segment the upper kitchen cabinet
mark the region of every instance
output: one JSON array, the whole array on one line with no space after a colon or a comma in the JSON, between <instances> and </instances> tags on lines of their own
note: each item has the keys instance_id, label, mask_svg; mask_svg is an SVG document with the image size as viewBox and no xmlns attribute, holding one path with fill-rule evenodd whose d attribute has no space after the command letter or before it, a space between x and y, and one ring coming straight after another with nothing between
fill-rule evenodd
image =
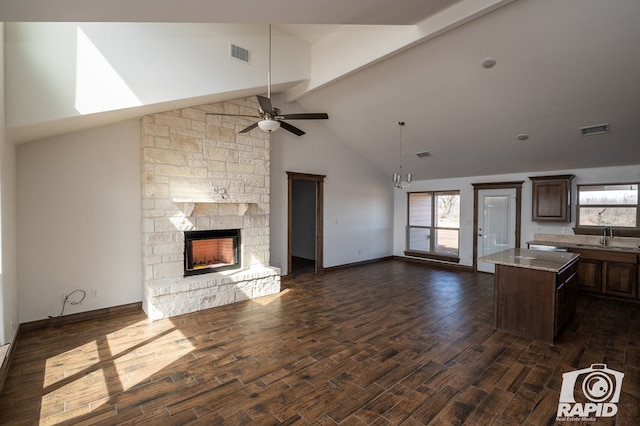
<instances>
[{"instance_id":1,"label":"upper kitchen cabinet","mask_svg":"<svg viewBox=\"0 0 640 426\"><path fill-rule=\"evenodd\" d=\"M571 182L575 175L556 175L554 176L538 176L529 178L532 182L532 221L546 221L571 222Z\"/></svg>"}]
</instances>

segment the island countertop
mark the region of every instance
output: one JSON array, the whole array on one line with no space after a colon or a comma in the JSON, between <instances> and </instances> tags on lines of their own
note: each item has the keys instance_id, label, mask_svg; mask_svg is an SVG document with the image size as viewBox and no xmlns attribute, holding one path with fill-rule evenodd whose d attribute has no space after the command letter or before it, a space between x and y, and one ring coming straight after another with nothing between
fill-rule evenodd
<instances>
[{"instance_id":1,"label":"island countertop","mask_svg":"<svg viewBox=\"0 0 640 426\"><path fill-rule=\"evenodd\" d=\"M513 248L489 255L478 259L479 261L509 266L553 272L559 272L575 259L579 257L579 254L564 252L552 252L519 248Z\"/></svg>"}]
</instances>

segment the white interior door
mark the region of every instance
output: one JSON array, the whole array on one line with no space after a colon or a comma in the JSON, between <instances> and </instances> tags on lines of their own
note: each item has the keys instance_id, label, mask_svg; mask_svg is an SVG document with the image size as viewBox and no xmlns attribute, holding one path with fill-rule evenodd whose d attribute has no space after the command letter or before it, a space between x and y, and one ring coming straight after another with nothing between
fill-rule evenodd
<instances>
[{"instance_id":1,"label":"white interior door","mask_svg":"<svg viewBox=\"0 0 640 426\"><path fill-rule=\"evenodd\" d=\"M515 247L516 213L516 188L478 190L478 216L477 221L478 225L477 240L477 256L480 257ZM477 262L477 270L480 271L494 273L494 264L483 262Z\"/></svg>"}]
</instances>

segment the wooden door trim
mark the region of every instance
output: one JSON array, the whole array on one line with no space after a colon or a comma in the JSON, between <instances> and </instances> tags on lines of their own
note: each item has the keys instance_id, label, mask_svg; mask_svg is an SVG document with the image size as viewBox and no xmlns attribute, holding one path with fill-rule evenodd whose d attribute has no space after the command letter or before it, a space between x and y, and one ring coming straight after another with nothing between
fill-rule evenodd
<instances>
[{"instance_id":1,"label":"wooden door trim","mask_svg":"<svg viewBox=\"0 0 640 426\"><path fill-rule=\"evenodd\" d=\"M304 173L287 171L288 181L288 187L287 242L287 274L291 276L292 254L292 186L294 180L311 181L316 183L316 260L316 274L324 274L323 259L323 186L326 175L319 175Z\"/></svg>"},{"instance_id":2,"label":"wooden door trim","mask_svg":"<svg viewBox=\"0 0 640 426\"><path fill-rule=\"evenodd\" d=\"M525 181L512 181L510 182L499 182L477 183L472 184L474 191L473 222L473 263L472 267L473 271L477 271L477 255L478 249L477 245L478 225L478 204L479 190L504 189L516 189L516 202L515 247L520 247L521 241L521 217L522 195L522 185Z\"/></svg>"}]
</instances>

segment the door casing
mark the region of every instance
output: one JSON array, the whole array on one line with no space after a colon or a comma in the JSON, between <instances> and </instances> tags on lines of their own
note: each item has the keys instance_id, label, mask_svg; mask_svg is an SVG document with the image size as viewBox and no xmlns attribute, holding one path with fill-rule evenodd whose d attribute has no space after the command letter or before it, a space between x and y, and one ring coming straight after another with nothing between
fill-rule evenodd
<instances>
[{"instance_id":1,"label":"door casing","mask_svg":"<svg viewBox=\"0 0 640 426\"><path fill-rule=\"evenodd\" d=\"M316 264L315 273L320 275L324 273L323 260L323 185L326 175L319 175L304 173L287 171L288 181L288 189L287 250L287 274L291 275L292 255L292 236L293 214L293 180L299 180L316 182L316 233L315 238Z\"/></svg>"},{"instance_id":2,"label":"door casing","mask_svg":"<svg viewBox=\"0 0 640 426\"><path fill-rule=\"evenodd\" d=\"M516 194L515 207L516 211L515 226L515 247L520 247L521 241L521 222L522 188L523 181L513 181L509 182L476 183L472 184L474 191L473 232L473 262L472 269L477 272L477 261L478 247L477 238L479 230L478 216L479 200L479 191L486 189L497 189L512 188L516 190Z\"/></svg>"}]
</instances>

